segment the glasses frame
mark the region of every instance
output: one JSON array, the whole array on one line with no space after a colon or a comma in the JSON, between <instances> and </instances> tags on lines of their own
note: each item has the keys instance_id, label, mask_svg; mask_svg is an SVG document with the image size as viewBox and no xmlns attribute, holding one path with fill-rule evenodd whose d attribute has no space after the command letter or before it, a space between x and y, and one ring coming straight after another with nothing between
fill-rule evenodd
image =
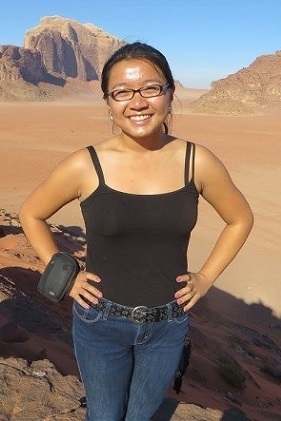
<instances>
[{"instance_id":1,"label":"glasses frame","mask_svg":"<svg viewBox=\"0 0 281 421\"><path fill-rule=\"evenodd\" d=\"M159 84L150 85L142 87L138 89L124 89L124 91L128 91L132 94L131 98L127 99L116 99L113 95L117 92L122 91L122 89L117 89L110 92L108 92L103 95L103 99L110 97L117 102L124 102L132 100L135 94L138 93L140 94L142 98L146 98L147 99L157 97L163 95L167 89L168 87L169 89L170 84L168 81L167 83L163 85ZM144 96L142 92L146 90L146 89L150 87L154 87L156 86L160 88L160 92L156 95L148 96Z\"/></svg>"}]
</instances>

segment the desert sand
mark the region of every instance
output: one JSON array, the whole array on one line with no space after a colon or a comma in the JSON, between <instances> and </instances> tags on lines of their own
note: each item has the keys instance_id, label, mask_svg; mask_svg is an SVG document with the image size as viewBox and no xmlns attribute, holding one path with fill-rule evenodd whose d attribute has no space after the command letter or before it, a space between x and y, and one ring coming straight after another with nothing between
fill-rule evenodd
<instances>
[{"instance_id":1,"label":"desert sand","mask_svg":"<svg viewBox=\"0 0 281 421\"><path fill-rule=\"evenodd\" d=\"M231 117L196 115L178 109L178 114L174 114L172 131L174 135L200 143L211 149L225 164L237 185L249 201L255 216L255 225L247 242L237 257L217 281L215 286L196 308L193 315L195 336L201 331L211 340L204 341L204 353L194 351L193 367L197 364L206 369L206 377L212 376L213 390L206 391L203 384L196 383L194 367L192 385L186 378L183 394L180 399L221 410L228 406L216 394L226 386L207 363L207 354L216 351L212 347L213 339L224 344L234 332L227 330L226 323L258 330L265 335L272 335L280 350L280 320L281 316L280 295L280 255L281 219L280 212L281 198L280 191L281 169L280 163L281 131L281 109L264 110L256 115ZM1 103L0 109L1 176L0 180L1 208L10 213L18 213L20 205L33 188L41 182L60 160L76 149L98 142L113 134L105 105L100 101L73 103ZM280 384L270 380L249 362L244 361L243 366L262 388L249 387L240 394L240 407L243 401L244 412L253 420L264 420L269 414L276 420L281 419ZM32 295L36 295L36 284L27 279L25 270L42 271L42 266L39 261L26 259L27 253L21 256L20 249L26 247L24 236L17 231L17 241L12 230L10 234L0 238L0 267L5 276L12 267L22 267L24 272L14 282ZM202 199L199 206L199 219L191 239L189 255L189 266L191 271L197 271L211 249L221 226L219 218ZM52 217L49 222L83 233L84 229L78 202L69 205ZM50 355L62 372L77 373L71 349L53 339ZM26 357L36 351L40 351L42 347L35 336L27 344L5 345L5 354ZM70 306L67 302L54 310L63 314L70 321ZM266 407L257 402L271 400L270 411L266 413ZM241 342L246 340L247 332L241 328ZM217 322L220 316L225 318L226 324ZM9 322L8 318L1 318L0 325ZM271 350L267 347L266 354L269 359ZM48 348L47 338L43 348ZM261 407L265 411L263 416L260 411ZM17 249L13 255L8 252ZM211 318L211 310L216 317Z\"/></svg>"}]
</instances>

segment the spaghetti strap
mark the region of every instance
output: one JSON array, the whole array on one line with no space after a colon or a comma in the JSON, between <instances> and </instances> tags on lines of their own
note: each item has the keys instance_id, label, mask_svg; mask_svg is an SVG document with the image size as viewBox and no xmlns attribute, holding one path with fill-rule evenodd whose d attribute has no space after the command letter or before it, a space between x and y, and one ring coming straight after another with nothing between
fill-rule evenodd
<instances>
[{"instance_id":1,"label":"spaghetti strap","mask_svg":"<svg viewBox=\"0 0 281 421\"><path fill-rule=\"evenodd\" d=\"M185 185L186 185L192 181L194 177L195 156L195 144L192 142L187 142L186 148L185 167Z\"/></svg>"},{"instance_id":2,"label":"spaghetti strap","mask_svg":"<svg viewBox=\"0 0 281 421\"><path fill-rule=\"evenodd\" d=\"M99 182L105 184L105 181L103 173L98 156L97 155L96 151L92 145L88 146L87 147L87 148L91 156L94 167L98 176Z\"/></svg>"}]
</instances>

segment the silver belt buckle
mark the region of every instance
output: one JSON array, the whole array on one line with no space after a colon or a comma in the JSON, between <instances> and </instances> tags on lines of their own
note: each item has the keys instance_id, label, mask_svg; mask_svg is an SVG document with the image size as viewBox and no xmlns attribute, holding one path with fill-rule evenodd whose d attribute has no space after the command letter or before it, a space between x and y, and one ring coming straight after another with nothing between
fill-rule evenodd
<instances>
[{"instance_id":1,"label":"silver belt buckle","mask_svg":"<svg viewBox=\"0 0 281 421\"><path fill-rule=\"evenodd\" d=\"M137 315L141 316L140 312L141 313L143 311L147 312L148 308L149 307L143 306L138 306L134 308L133 308L132 312L130 316L131 320L136 323L138 323L140 324L145 322L144 318L142 321L142 317L140 317L137 319L136 320ZM143 315L143 319L145 316L147 315Z\"/></svg>"}]
</instances>

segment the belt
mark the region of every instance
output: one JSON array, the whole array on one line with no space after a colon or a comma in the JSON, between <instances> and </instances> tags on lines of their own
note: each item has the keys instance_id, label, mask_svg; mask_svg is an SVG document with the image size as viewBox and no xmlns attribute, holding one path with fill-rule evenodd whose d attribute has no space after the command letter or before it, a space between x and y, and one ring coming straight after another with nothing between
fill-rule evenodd
<instances>
[{"instance_id":1,"label":"belt","mask_svg":"<svg viewBox=\"0 0 281 421\"><path fill-rule=\"evenodd\" d=\"M174 317L182 316L184 313L183 307L177 304L175 301L161 306L151 308L144 306L130 307L126 306L113 302L107 300L101 299L98 304L90 303L91 307L95 308L96 310L103 311L109 308L108 313L106 314L120 317L129 319L136 323L156 322Z\"/></svg>"}]
</instances>

